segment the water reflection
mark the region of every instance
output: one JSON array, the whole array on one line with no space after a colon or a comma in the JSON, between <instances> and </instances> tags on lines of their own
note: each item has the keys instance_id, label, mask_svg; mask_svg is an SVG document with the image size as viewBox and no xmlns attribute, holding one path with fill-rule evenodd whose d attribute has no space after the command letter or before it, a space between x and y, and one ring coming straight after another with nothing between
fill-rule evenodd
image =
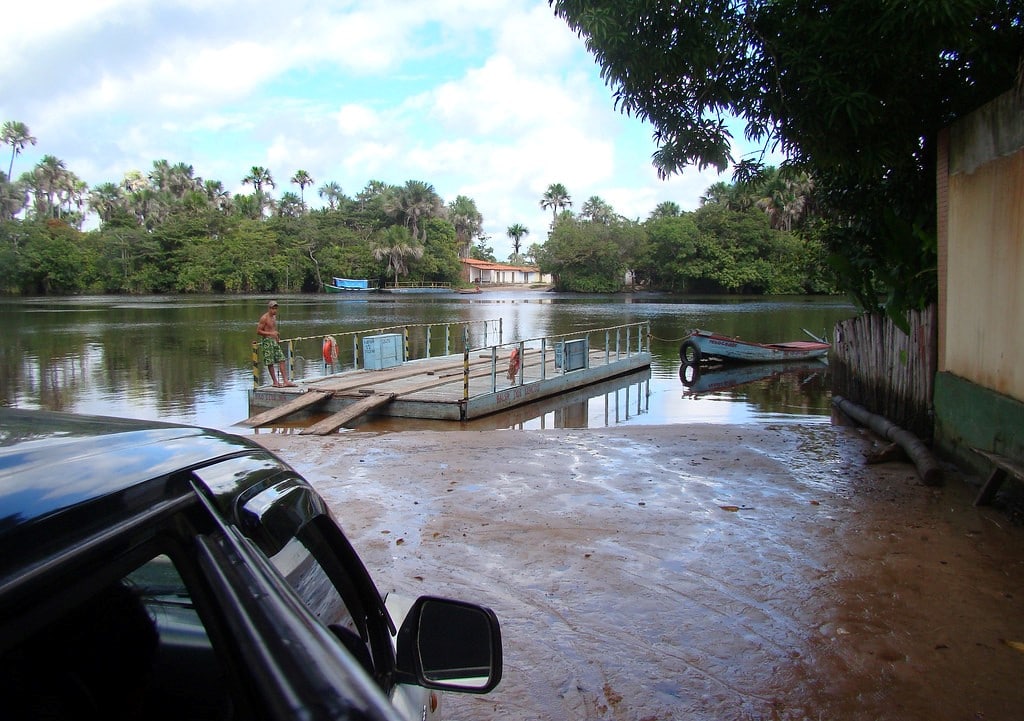
<instances>
[{"instance_id":1,"label":"water reflection","mask_svg":"<svg viewBox=\"0 0 1024 721\"><path fill-rule=\"evenodd\" d=\"M65 299L1 299L0 321L8 334L0 348L0 404L174 421L249 432L233 425L247 416L246 390L251 383L251 345L257 320L265 308L267 297L85 297ZM759 341L803 337L803 328L830 332L836 322L854 315L853 307L841 299L793 297L768 299L684 298L651 294L600 296L577 296L528 291L489 291L473 296L358 298L331 295L281 297L281 329L284 337L316 336L404 324L449 323L501 318L504 340L572 333L591 328L639 322L650 323L652 364L640 408L634 385L587 400L585 412L581 400L528 417L502 419L499 427L580 427L582 423L600 426L620 423L751 422L767 415L828 417L827 391L822 383L819 395L806 395L815 384L765 383L759 388L724 389L695 397L680 392L678 346L688 330L699 327ZM304 358L320 358L319 342L297 351ZM707 401L712 396L732 407L712 409Z\"/></svg>"},{"instance_id":2,"label":"water reflection","mask_svg":"<svg viewBox=\"0 0 1024 721\"><path fill-rule=\"evenodd\" d=\"M758 382L762 385L795 384L802 387L807 383L818 379L825 380L828 369L827 364L817 360L810 360L785 363L774 363L708 366L681 364L679 371L679 378L687 394L692 397L704 394L723 391Z\"/></svg>"},{"instance_id":3,"label":"water reflection","mask_svg":"<svg viewBox=\"0 0 1024 721\"><path fill-rule=\"evenodd\" d=\"M707 366L682 364L679 369L679 379L682 385L684 399L725 399L731 402L744 401L756 418L780 418L788 416L828 416L830 412L830 388L827 364L819 360L777 363Z\"/></svg>"}]
</instances>

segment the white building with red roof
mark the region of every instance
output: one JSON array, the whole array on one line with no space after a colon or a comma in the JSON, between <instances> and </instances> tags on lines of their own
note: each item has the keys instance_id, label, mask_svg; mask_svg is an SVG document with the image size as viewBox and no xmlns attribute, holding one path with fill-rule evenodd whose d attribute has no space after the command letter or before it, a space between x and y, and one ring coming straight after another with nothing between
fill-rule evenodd
<instances>
[{"instance_id":1,"label":"white building with red roof","mask_svg":"<svg viewBox=\"0 0 1024 721\"><path fill-rule=\"evenodd\" d=\"M550 274L541 273L539 268L535 266L516 266L467 258L460 259L463 265L462 277L464 281L472 284L489 285L519 285L550 284L552 279Z\"/></svg>"}]
</instances>

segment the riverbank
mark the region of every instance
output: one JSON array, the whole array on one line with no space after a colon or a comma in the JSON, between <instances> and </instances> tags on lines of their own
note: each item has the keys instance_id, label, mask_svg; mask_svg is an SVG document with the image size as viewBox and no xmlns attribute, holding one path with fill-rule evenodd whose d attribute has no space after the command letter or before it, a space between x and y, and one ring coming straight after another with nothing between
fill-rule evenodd
<instances>
[{"instance_id":1,"label":"riverbank","mask_svg":"<svg viewBox=\"0 0 1024 721\"><path fill-rule=\"evenodd\" d=\"M907 462L866 466L862 455L874 442L866 431L820 424L638 426L591 430L369 433L349 432L327 438L261 433L255 437L306 475L326 499L384 591L449 595L490 605L504 624L505 678L495 693L481 697L446 696L448 719L631 719L754 720L1012 719L1024 708L1024 654L1013 644L1024 639L1024 529L1010 525L998 510L972 508L973 487L951 470L943 488L925 488Z\"/></svg>"}]
</instances>

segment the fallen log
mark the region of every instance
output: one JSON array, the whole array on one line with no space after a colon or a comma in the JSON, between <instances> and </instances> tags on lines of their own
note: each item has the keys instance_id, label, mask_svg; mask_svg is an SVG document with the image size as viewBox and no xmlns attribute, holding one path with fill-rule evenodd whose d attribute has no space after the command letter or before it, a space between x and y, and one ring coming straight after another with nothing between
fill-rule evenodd
<instances>
[{"instance_id":1,"label":"fallen log","mask_svg":"<svg viewBox=\"0 0 1024 721\"><path fill-rule=\"evenodd\" d=\"M889 421L883 417L872 413L860 406L840 396L832 396L832 404L858 423L869 428L883 438L899 445L915 465L919 476L925 485L932 486L941 485L943 481L941 468L928 448L919 438Z\"/></svg>"}]
</instances>

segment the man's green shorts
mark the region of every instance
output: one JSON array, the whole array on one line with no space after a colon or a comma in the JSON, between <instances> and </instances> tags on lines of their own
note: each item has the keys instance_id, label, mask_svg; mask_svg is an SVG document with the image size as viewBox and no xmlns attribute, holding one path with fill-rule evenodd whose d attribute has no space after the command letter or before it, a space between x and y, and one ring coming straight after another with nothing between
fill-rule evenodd
<instances>
[{"instance_id":1,"label":"man's green shorts","mask_svg":"<svg viewBox=\"0 0 1024 721\"><path fill-rule=\"evenodd\" d=\"M262 356L264 364L268 366L281 361L285 361L285 356L279 344L275 339L266 336L262 336L259 343L260 347L260 352Z\"/></svg>"}]
</instances>

